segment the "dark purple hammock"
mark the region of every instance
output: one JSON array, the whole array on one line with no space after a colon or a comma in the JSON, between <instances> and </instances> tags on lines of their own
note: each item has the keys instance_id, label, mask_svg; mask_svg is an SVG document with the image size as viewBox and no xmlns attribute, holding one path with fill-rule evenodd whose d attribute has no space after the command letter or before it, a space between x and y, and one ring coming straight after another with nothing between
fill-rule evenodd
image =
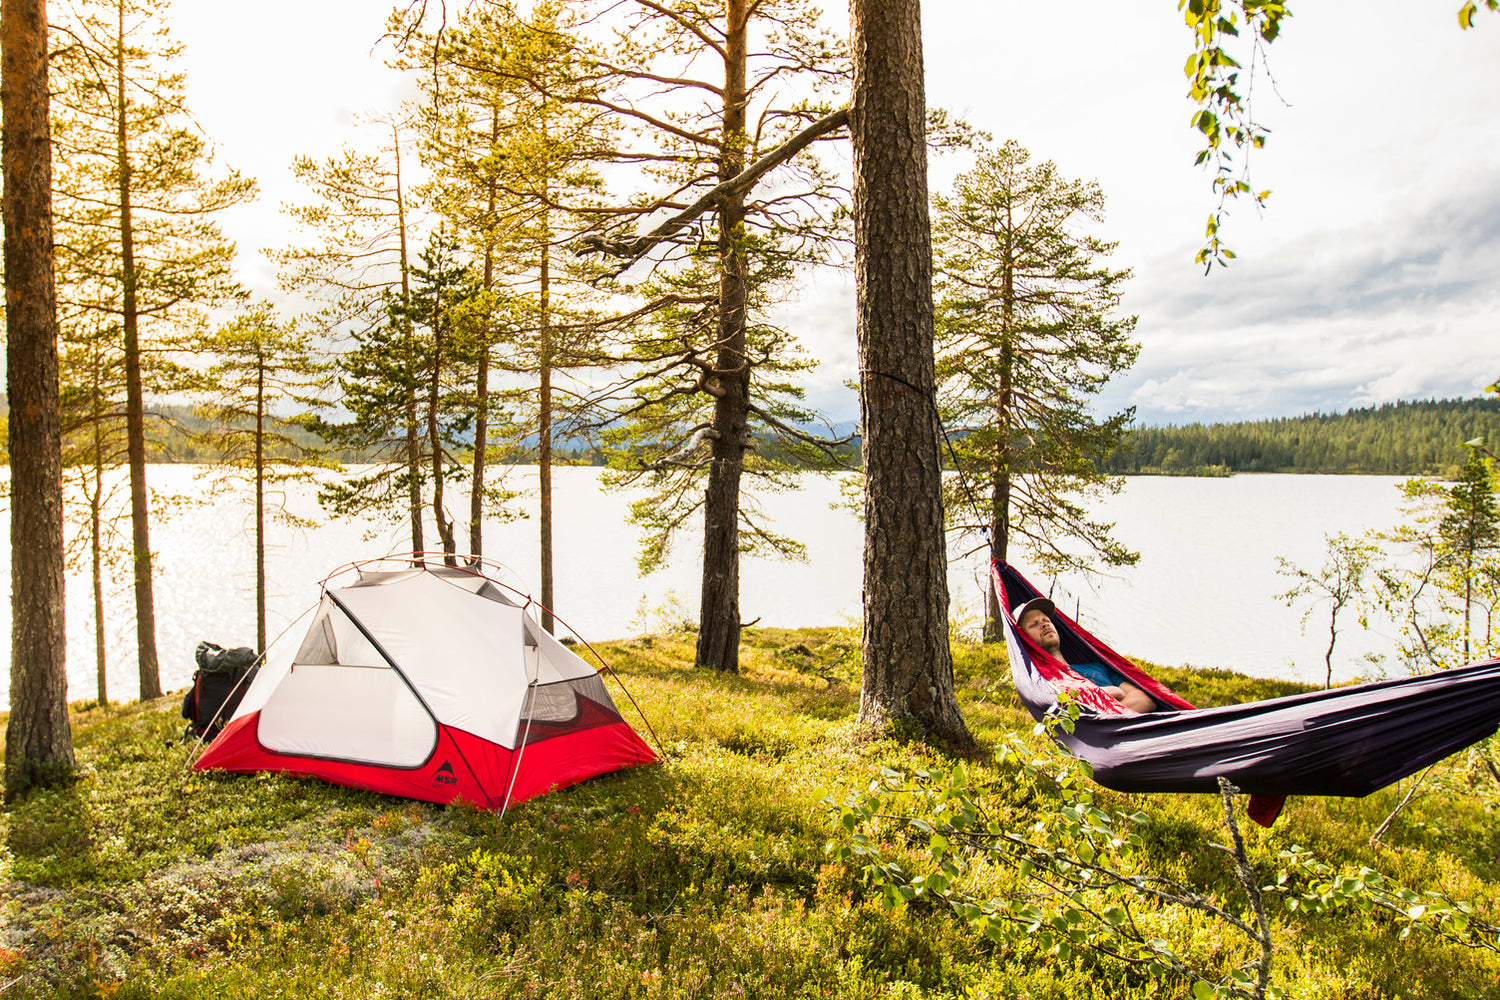
<instances>
[{"instance_id":1,"label":"dark purple hammock","mask_svg":"<svg viewBox=\"0 0 1500 1000\"><path fill-rule=\"evenodd\" d=\"M1152 696L1164 709L1146 714L1134 713L1037 646L1012 620L1008 610L1042 594L1009 565L996 561L991 568L1002 608L1016 692L1031 714L1040 721L1066 688L1082 709L1072 734L1056 730L1056 738L1073 754L1090 764L1097 783L1120 792L1217 792L1221 776L1251 796L1250 817L1269 827L1288 795L1365 796L1494 734L1500 721L1500 658L1434 673L1221 707L1197 709L1059 612L1052 615L1062 642L1062 657L1072 663L1105 662Z\"/></svg>"}]
</instances>

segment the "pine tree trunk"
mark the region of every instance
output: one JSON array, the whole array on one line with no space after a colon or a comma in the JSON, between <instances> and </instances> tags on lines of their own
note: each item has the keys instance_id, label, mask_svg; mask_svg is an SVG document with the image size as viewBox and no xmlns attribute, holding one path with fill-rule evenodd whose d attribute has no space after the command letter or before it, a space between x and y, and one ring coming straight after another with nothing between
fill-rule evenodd
<instances>
[{"instance_id":1,"label":"pine tree trunk","mask_svg":"<svg viewBox=\"0 0 1500 1000\"><path fill-rule=\"evenodd\" d=\"M918 0L854 0L851 7L855 79L851 118L855 171L854 202L863 453L866 474L863 665L860 720L869 725L907 729L957 748L973 744L955 701L947 616L949 606L934 379L931 239L926 171L925 102Z\"/></svg>"},{"instance_id":2,"label":"pine tree trunk","mask_svg":"<svg viewBox=\"0 0 1500 1000\"><path fill-rule=\"evenodd\" d=\"M1014 463L1013 442L1013 384L1014 348L1008 332L1014 303L1013 274L1008 266L1003 279L1002 308L1005 312L1007 333L1002 342L1000 356L1000 375L995 412L996 439L991 502L991 536L993 540L993 558L1006 562L1009 558L1012 477L1011 472ZM986 588L986 615L985 640L989 642L1003 641L1004 635L1001 617L1008 610L1001 607L992 584Z\"/></svg>"},{"instance_id":3,"label":"pine tree trunk","mask_svg":"<svg viewBox=\"0 0 1500 1000\"><path fill-rule=\"evenodd\" d=\"M486 479L487 451L488 446L487 437L489 414L489 395L488 386L491 348L488 330L481 335L484 339L480 346L475 378L474 453L471 473L469 554L477 558L483 555L484 486ZM486 269L490 268L490 261L486 259Z\"/></svg>"},{"instance_id":4,"label":"pine tree trunk","mask_svg":"<svg viewBox=\"0 0 1500 1000\"><path fill-rule=\"evenodd\" d=\"M748 362L746 350L746 263L740 242L743 237L744 199L742 193L725 200L719 210L720 286L718 312L718 348L715 364L715 403L712 421L711 460L705 496L703 568L699 631L695 659L698 666L737 673L741 623L739 607L739 500L744 456L748 440ZM749 14L747 0L728 0L726 6L725 81L719 171L720 181L728 180L743 170L746 130L747 21Z\"/></svg>"},{"instance_id":5,"label":"pine tree trunk","mask_svg":"<svg viewBox=\"0 0 1500 1000\"><path fill-rule=\"evenodd\" d=\"M417 388L414 383L407 390L405 426L408 499L412 551L418 553L423 552L425 548L422 517L421 475L421 445L417 420ZM411 331L408 323L407 335L408 359L413 349Z\"/></svg>"},{"instance_id":6,"label":"pine tree trunk","mask_svg":"<svg viewBox=\"0 0 1500 1000\"><path fill-rule=\"evenodd\" d=\"M153 572L149 532L149 509L146 479L144 411L134 287L126 252L127 288L125 299L124 365L127 384L126 419L132 530L132 551L138 658L139 696L142 701L159 697L161 693L155 636Z\"/></svg>"},{"instance_id":7,"label":"pine tree trunk","mask_svg":"<svg viewBox=\"0 0 1500 1000\"><path fill-rule=\"evenodd\" d=\"M996 424L1000 429L995 448L995 474L992 478L991 517L992 558L1004 562L1009 562L1009 517L1011 482L1009 467L1009 445L1006 422L1002 419ZM984 638L986 642L1003 641L1004 634L1001 616L1007 611L1000 606L998 597L992 584L986 587L986 621Z\"/></svg>"},{"instance_id":8,"label":"pine tree trunk","mask_svg":"<svg viewBox=\"0 0 1500 1000\"><path fill-rule=\"evenodd\" d=\"M553 428L552 371L554 357L550 311L551 294L550 281L550 218L548 210L544 208L542 214L542 255L539 272L539 431L538 447L540 576L542 613L541 626L550 633L555 633L554 603L555 595L553 549L553 491L552 486Z\"/></svg>"},{"instance_id":9,"label":"pine tree trunk","mask_svg":"<svg viewBox=\"0 0 1500 1000\"><path fill-rule=\"evenodd\" d=\"M417 553L424 551L421 486L421 453L418 423L418 388L414 372L407 388L405 423L408 499L412 552ZM393 149L395 169L395 187L398 227L402 314L404 329L407 365L411 365L415 350L413 325L407 309L410 305L410 274L407 243L405 203L401 167L399 131L393 126Z\"/></svg>"},{"instance_id":10,"label":"pine tree trunk","mask_svg":"<svg viewBox=\"0 0 1500 1000\"><path fill-rule=\"evenodd\" d=\"M8 440L11 475L12 645L10 707L5 749L5 802L11 802L30 788L61 782L71 776L75 765L67 707L65 651L60 419L55 291L52 253L51 174L47 61L47 28L45 0L4 0L0 7L0 92L3 96L3 208L7 343Z\"/></svg>"},{"instance_id":11,"label":"pine tree trunk","mask_svg":"<svg viewBox=\"0 0 1500 1000\"><path fill-rule=\"evenodd\" d=\"M423 552L425 547L422 522L421 471L420 465L421 449L417 423L417 388L413 386L408 389L406 404L406 425L405 432L407 451L407 469L408 501L412 551L418 553Z\"/></svg>"},{"instance_id":12,"label":"pine tree trunk","mask_svg":"<svg viewBox=\"0 0 1500 1000\"><path fill-rule=\"evenodd\" d=\"M162 695L155 637L153 571L149 532L149 512L145 462L145 430L137 290L138 277L134 259L134 227L132 215L132 176L126 118L127 106L125 73L124 2L119 5L118 33L116 40L117 159L122 285L122 314L124 369L126 384L126 421L132 519L132 548L137 632L139 695L142 702Z\"/></svg>"},{"instance_id":13,"label":"pine tree trunk","mask_svg":"<svg viewBox=\"0 0 1500 1000\"><path fill-rule=\"evenodd\" d=\"M444 452L439 423L442 372L446 357L446 317L442 314L445 308L440 296L435 296L434 311L431 320L433 335L432 356L426 410L427 432L433 482L432 508L446 565L456 566L456 541L452 521L445 513L445 491Z\"/></svg>"},{"instance_id":14,"label":"pine tree trunk","mask_svg":"<svg viewBox=\"0 0 1500 1000\"><path fill-rule=\"evenodd\" d=\"M101 707L108 704L103 571L102 511L104 497L103 478L103 416L100 362L98 355L98 338L90 344L92 385L92 421L93 446L92 459L93 491L90 497L90 535L96 671L97 702Z\"/></svg>"},{"instance_id":15,"label":"pine tree trunk","mask_svg":"<svg viewBox=\"0 0 1500 1000\"><path fill-rule=\"evenodd\" d=\"M471 481L469 554L476 559L483 555L484 486L486 479L489 415L489 385L491 353L494 336L491 317L487 317L483 325L475 382L475 431ZM492 234L486 238L483 257L482 287L486 293L492 291L494 284L494 243ZM486 183L486 220L493 220L497 201L497 183L492 176ZM492 109L490 140L492 148L498 143L501 133L498 109Z\"/></svg>"},{"instance_id":16,"label":"pine tree trunk","mask_svg":"<svg viewBox=\"0 0 1500 1000\"><path fill-rule=\"evenodd\" d=\"M257 652L264 652L267 646L265 539L265 446L266 392L265 379L267 362L262 352L257 348L257 370L255 452L255 521L257 628Z\"/></svg>"},{"instance_id":17,"label":"pine tree trunk","mask_svg":"<svg viewBox=\"0 0 1500 1000\"><path fill-rule=\"evenodd\" d=\"M91 561L96 671L96 703L102 707L108 704L106 646L104 616L105 611L104 602L102 552L102 495L101 468L96 459L96 493L90 500Z\"/></svg>"}]
</instances>

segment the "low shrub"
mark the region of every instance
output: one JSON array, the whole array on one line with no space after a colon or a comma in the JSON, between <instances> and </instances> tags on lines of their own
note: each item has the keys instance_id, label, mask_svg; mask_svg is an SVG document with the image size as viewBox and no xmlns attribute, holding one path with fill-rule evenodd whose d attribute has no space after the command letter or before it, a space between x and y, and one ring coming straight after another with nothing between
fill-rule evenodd
<instances>
[{"instance_id":1,"label":"low shrub","mask_svg":"<svg viewBox=\"0 0 1500 1000\"><path fill-rule=\"evenodd\" d=\"M175 701L74 710L80 777L70 788L28 796L0 816L0 994L7 1000L61 997L626 997L745 996L770 998L1187 997L1192 984L1082 948L1062 954L1033 937L989 938L953 907L915 898L896 908L860 858L838 857L849 831L830 826L824 800L857 796L885 772L942 774L958 763L922 745L859 730L857 646L845 629L795 631L747 628L738 677L692 669L692 636L670 632L582 651L603 657L650 719L664 762L544 795L499 815L463 806L444 808L284 776L201 774L187 770ZM1476 777L1428 779L1376 846L1368 840L1410 785L1356 801L1294 799L1272 830L1245 829L1246 850L1264 884L1272 885L1295 848L1344 877L1367 866L1406 891L1437 889L1474 907L1475 927L1493 917L1495 786ZM1269 896L1278 948L1273 982L1295 997L1488 997L1497 978L1493 959L1353 898L1308 902L1316 880L1303 871ZM1002 647L955 644L955 689L983 752L962 762L974 804L999 828L1025 834L1069 804L1056 775L1065 766L1013 696ZM1134 816L1134 872L1191 886L1235 913L1247 903L1224 853L1224 816L1215 796L1123 796L1086 785L1094 809ZM1164 672L1184 695L1205 704L1285 692L1227 672ZM1133 913L1142 923L1180 934L1190 953L1221 969L1242 957L1201 926L1148 905ZM1042 891L993 865L974 864L964 874L981 898L1016 899ZM888 821L872 843L919 875L928 835ZM1015 750L1046 767L1019 768Z\"/></svg>"}]
</instances>

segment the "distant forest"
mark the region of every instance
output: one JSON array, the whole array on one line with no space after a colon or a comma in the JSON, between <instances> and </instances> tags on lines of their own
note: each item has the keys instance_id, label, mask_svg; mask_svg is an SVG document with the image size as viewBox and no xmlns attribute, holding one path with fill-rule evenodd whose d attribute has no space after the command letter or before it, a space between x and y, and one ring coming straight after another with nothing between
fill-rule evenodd
<instances>
[{"instance_id":1,"label":"distant forest","mask_svg":"<svg viewBox=\"0 0 1500 1000\"><path fill-rule=\"evenodd\" d=\"M1466 457L1465 442L1481 437L1492 446L1500 440L1500 399L1477 398L1400 402L1333 413L1245 422L1135 428L1104 466L1110 474L1224 476L1242 472L1454 476ZM148 423L152 461L206 463L221 458L212 429L184 406L157 408L158 420ZM570 464L604 464L604 454L588 446L572 447L560 442L556 459ZM333 448L326 457L342 463L370 462L372 455ZM282 425L279 430L296 440L314 444L317 438L299 428ZM4 417L0 415L0 462L4 462ZM504 461L528 461L525 455L508 455ZM843 449L854 462L856 445ZM774 444L766 441L762 450L777 450Z\"/></svg>"},{"instance_id":2,"label":"distant forest","mask_svg":"<svg viewBox=\"0 0 1500 1000\"><path fill-rule=\"evenodd\" d=\"M1454 476L1466 457L1465 442L1481 437L1492 445L1500 441L1500 399L1480 398L1400 402L1333 413L1246 422L1136 428L1105 465L1112 474L1219 475L1246 472Z\"/></svg>"}]
</instances>

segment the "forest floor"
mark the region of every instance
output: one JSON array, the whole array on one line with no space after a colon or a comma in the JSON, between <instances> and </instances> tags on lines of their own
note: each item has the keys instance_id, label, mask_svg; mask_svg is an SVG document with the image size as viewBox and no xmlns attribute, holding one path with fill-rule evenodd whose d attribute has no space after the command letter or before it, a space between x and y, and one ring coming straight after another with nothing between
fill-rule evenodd
<instances>
[{"instance_id":1,"label":"forest floor","mask_svg":"<svg viewBox=\"0 0 1500 1000\"><path fill-rule=\"evenodd\" d=\"M979 809L1023 838L1084 803L1132 829L1117 867L1192 890L1231 916L1251 912L1228 853L1225 806L1216 795L1123 796L1067 779L1068 765L1015 699L1002 647L955 643L959 703L982 751L959 763L915 742L873 737L858 726L858 634L848 629L747 629L738 677L693 670L691 633L657 634L597 647L650 721L663 761L543 795L499 815L462 806L441 807L277 775L248 776L188 771L178 698L73 710L80 778L68 788L28 796L0 816L0 1000L100 997L454 997L1061 998L1230 996L1235 970L1260 956L1260 947L1222 918L1144 895L1099 919L1141 928L1197 971L1194 976L1106 954L1107 935L992 934L939 890L906 902L866 871L846 805L880 782L965 780ZM1499 995L1500 792L1487 769L1461 754L1426 776L1378 842L1370 839L1417 779L1361 799L1293 799L1270 830L1241 822L1246 856L1267 892L1274 997L1491 998ZM1205 706L1289 694L1300 686L1221 672L1146 667L1190 700ZM1058 891L1024 869L1007 871L956 854L967 898L1043 903ZM880 814L863 844L919 874L932 857L926 833L897 814ZM1363 892L1375 883L1417 902L1403 915ZM639 719L615 690L627 720Z\"/></svg>"}]
</instances>

